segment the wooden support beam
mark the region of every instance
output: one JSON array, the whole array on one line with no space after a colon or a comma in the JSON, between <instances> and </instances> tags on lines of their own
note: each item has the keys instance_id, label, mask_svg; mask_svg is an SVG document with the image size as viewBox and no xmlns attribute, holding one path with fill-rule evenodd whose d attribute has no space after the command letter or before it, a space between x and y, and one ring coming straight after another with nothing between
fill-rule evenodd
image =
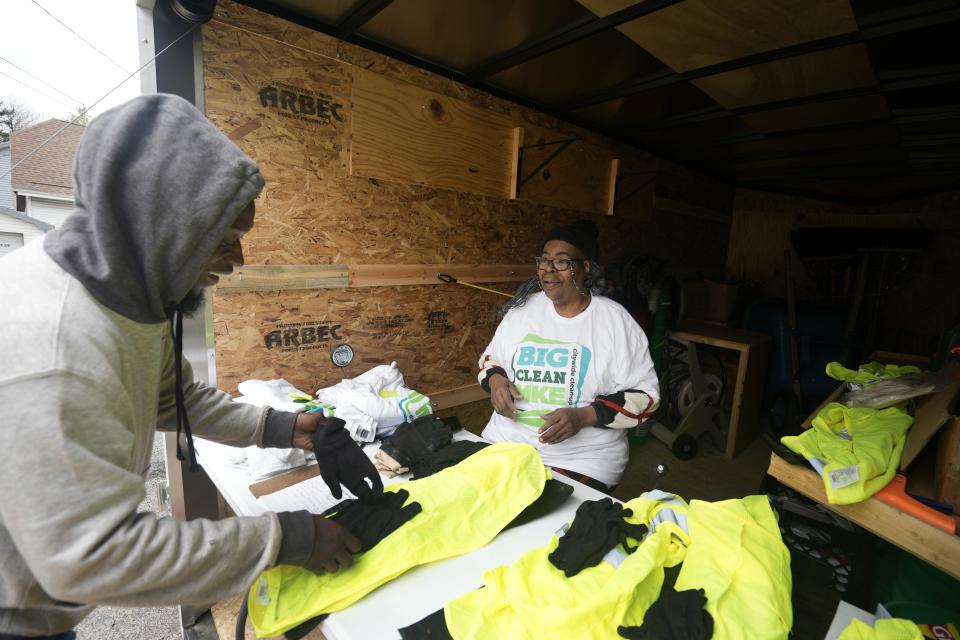
<instances>
[{"instance_id":1,"label":"wooden support beam","mask_svg":"<svg viewBox=\"0 0 960 640\"><path fill-rule=\"evenodd\" d=\"M353 100L354 104L349 170L351 175L417 184L456 191L508 198L512 189L510 178L516 152L516 125L509 117L423 88L358 68L354 68Z\"/></svg>"},{"instance_id":2,"label":"wooden support beam","mask_svg":"<svg viewBox=\"0 0 960 640\"><path fill-rule=\"evenodd\" d=\"M217 285L218 292L239 293L257 291L274 291L296 289L341 288L348 287L348 265L249 265L236 269L231 275L222 277Z\"/></svg>"},{"instance_id":3,"label":"wooden support beam","mask_svg":"<svg viewBox=\"0 0 960 640\"><path fill-rule=\"evenodd\" d=\"M371 265L249 265L239 268L232 275L221 278L217 286L219 292L238 293L256 291L276 291L296 289L308 289L445 284L437 280L437 273L444 273L472 283L522 282L531 276L534 270L532 265L432 264L402 265L392 264L375 264Z\"/></svg>"},{"instance_id":4,"label":"wooden support beam","mask_svg":"<svg viewBox=\"0 0 960 640\"><path fill-rule=\"evenodd\" d=\"M489 395L477 383L460 387L426 394L429 398L434 411L438 411L454 407L489 398Z\"/></svg>"},{"instance_id":5,"label":"wooden support beam","mask_svg":"<svg viewBox=\"0 0 960 640\"><path fill-rule=\"evenodd\" d=\"M520 169L520 159L524 136L524 130L521 126L513 128L512 146L512 150L508 180L508 199L517 199L520 177L519 173Z\"/></svg>"},{"instance_id":6,"label":"wooden support beam","mask_svg":"<svg viewBox=\"0 0 960 640\"><path fill-rule=\"evenodd\" d=\"M619 159L612 159L610 163L609 180L607 188L606 213L608 215L613 215L616 204L616 189L619 167Z\"/></svg>"},{"instance_id":7,"label":"wooden support beam","mask_svg":"<svg viewBox=\"0 0 960 640\"><path fill-rule=\"evenodd\" d=\"M495 265L467 264L385 265L354 265L349 268L349 286L358 287L444 284L436 278L438 273L443 273L470 283L522 282L534 274L533 264Z\"/></svg>"},{"instance_id":8,"label":"wooden support beam","mask_svg":"<svg viewBox=\"0 0 960 640\"><path fill-rule=\"evenodd\" d=\"M528 125L524 127L523 140L522 176L518 185L518 198L551 206L609 215L613 214L613 201L615 197L615 184L619 163L608 150L550 130Z\"/></svg>"}]
</instances>

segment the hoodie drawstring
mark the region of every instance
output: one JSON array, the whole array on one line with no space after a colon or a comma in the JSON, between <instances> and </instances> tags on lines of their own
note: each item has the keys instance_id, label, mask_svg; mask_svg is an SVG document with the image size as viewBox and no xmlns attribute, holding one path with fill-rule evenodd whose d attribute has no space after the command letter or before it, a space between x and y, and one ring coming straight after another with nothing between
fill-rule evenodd
<instances>
[{"instance_id":1,"label":"hoodie drawstring","mask_svg":"<svg viewBox=\"0 0 960 640\"><path fill-rule=\"evenodd\" d=\"M183 334L183 314L182 305L178 304L170 318L171 332L174 344L175 364L176 371L175 376L176 388L175 392L177 416L177 459L181 461L185 460L181 447L180 439L181 431L185 431L187 440L189 459L189 471L196 472L199 468L197 464L193 437L184 399L182 375L182 366L183 356L182 352Z\"/></svg>"}]
</instances>

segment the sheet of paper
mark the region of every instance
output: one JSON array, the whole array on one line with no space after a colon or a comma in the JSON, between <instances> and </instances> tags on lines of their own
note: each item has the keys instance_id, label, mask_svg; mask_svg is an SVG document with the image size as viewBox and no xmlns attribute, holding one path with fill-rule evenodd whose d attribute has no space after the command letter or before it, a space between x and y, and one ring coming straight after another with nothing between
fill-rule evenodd
<instances>
[{"instance_id":1,"label":"sheet of paper","mask_svg":"<svg viewBox=\"0 0 960 640\"><path fill-rule=\"evenodd\" d=\"M301 482L271 494L260 497L257 501L267 509L274 512L287 511L306 510L319 515L334 505L344 500L356 498L353 494L345 489L341 499L334 498L325 482L319 476Z\"/></svg>"},{"instance_id":2,"label":"sheet of paper","mask_svg":"<svg viewBox=\"0 0 960 640\"><path fill-rule=\"evenodd\" d=\"M356 498L353 494L343 487L343 496L340 500L334 499L322 478L318 476L301 482L273 493L258 498L257 502L267 510L276 512L285 511L307 510L315 514L321 514L334 505L343 500ZM453 434L453 441L465 440L482 441L480 438L464 430L459 430ZM406 481L411 479L410 472L390 478L380 477L384 485L388 485ZM364 453L372 459L379 447L379 442L363 446Z\"/></svg>"},{"instance_id":3,"label":"sheet of paper","mask_svg":"<svg viewBox=\"0 0 960 640\"><path fill-rule=\"evenodd\" d=\"M841 600L838 604L837 610L830 626L823 640L836 640L845 628L851 624L853 619L856 618L872 626L875 618L873 615L866 611Z\"/></svg>"}]
</instances>

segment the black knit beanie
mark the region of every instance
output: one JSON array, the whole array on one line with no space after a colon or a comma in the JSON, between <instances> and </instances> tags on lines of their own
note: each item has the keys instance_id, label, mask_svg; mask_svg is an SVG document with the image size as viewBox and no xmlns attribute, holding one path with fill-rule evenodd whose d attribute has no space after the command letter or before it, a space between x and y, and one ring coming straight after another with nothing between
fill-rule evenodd
<instances>
[{"instance_id":1,"label":"black knit beanie","mask_svg":"<svg viewBox=\"0 0 960 640\"><path fill-rule=\"evenodd\" d=\"M598 228L592 220L583 219L552 229L546 236L545 243L551 240L560 240L570 243L578 249L590 260L597 261L599 257Z\"/></svg>"}]
</instances>

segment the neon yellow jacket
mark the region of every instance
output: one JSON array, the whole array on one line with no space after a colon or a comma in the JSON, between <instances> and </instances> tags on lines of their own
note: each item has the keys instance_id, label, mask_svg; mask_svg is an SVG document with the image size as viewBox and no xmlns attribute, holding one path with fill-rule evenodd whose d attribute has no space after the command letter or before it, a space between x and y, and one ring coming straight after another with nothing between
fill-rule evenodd
<instances>
[{"instance_id":1,"label":"neon yellow jacket","mask_svg":"<svg viewBox=\"0 0 960 640\"><path fill-rule=\"evenodd\" d=\"M891 618L889 619L877 619L872 627L858 619L853 619L840 635L837 640L923 640L923 636L918 626L910 621L901 619Z\"/></svg>"},{"instance_id":2,"label":"neon yellow jacket","mask_svg":"<svg viewBox=\"0 0 960 640\"><path fill-rule=\"evenodd\" d=\"M907 432L914 419L896 407L879 410L867 408L851 408L839 403L830 403L813 420L811 428L800 435L782 437L781 442L789 449L806 457L823 477L828 501L832 504L850 504L865 500L888 484L897 471L905 441Z\"/></svg>"},{"instance_id":3,"label":"neon yellow jacket","mask_svg":"<svg viewBox=\"0 0 960 640\"><path fill-rule=\"evenodd\" d=\"M249 616L259 637L275 636L315 616L344 609L378 587L415 566L470 552L485 545L542 492L547 472L535 448L525 444L499 443L487 447L458 464L424 479L390 485L385 491L408 490L411 500L421 503L423 511L357 559L352 567L335 574L318 575L300 567L281 565L264 572L248 593Z\"/></svg>"},{"instance_id":4,"label":"neon yellow jacket","mask_svg":"<svg viewBox=\"0 0 960 640\"><path fill-rule=\"evenodd\" d=\"M444 610L448 629L455 640L536 640L541 638L618 639L617 625L640 626L646 611L659 597L665 568L683 562L676 589L704 588L715 623L714 638L785 638L792 626L790 556L781 542L776 520L765 497L759 496L713 504L695 501L688 507L678 500L672 505L641 496L624 504L635 513L627 522L656 524L633 555L626 555L618 546L597 565L568 578L547 559L559 542L555 535L547 546L529 552L511 566L494 568L484 574L485 587L447 603ZM676 521L654 522L667 508L677 514Z\"/></svg>"},{"instance_id":5,"label":"neon yellow jacket","mask_svg":"<svg viewBox=\"0 0 960 640\"><path fill-rule=\"evenodd\" d=\"M838 362L831 362L826 365L825 373L834 379L859 385L870 384L886 379L897 378L907 374L918 374L922 372L917 366L905 365L884 364L874 361L865 364L861 364L856 372L847 368Z\"/></svg>"}]
</instances>

